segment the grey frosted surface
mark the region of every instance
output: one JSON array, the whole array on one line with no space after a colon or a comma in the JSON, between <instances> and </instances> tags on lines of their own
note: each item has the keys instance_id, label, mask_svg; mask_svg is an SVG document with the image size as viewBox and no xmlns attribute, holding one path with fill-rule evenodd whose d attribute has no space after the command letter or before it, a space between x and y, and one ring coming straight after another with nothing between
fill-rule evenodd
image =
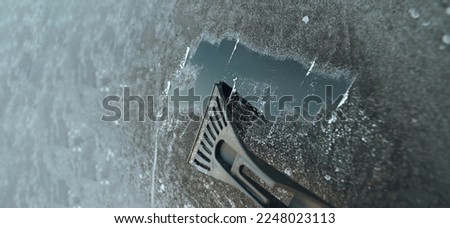
<instances>
[{"instance_id":1,"label":"grey frosted surface","mask_svg":"<svg viewBox=\"0 0 450 228\"><path fill-rule=\"evenodd\" d=\"M345 122L322 122L314 125L301 123L287 125L280 123L270 126L254 126L254 131L242 132L245 141L259 156L334 205L341 207L415 207L450 206L450 185L449 122L450 48L448 44L450 18L446 12L448 1L367 2L351 1L286 2L234 1L201 2L169 1L160 2L144 1L16 1L2 0L0 10L0 101L3 106L0 110L0 207L250 207L255 206L243 194L195 170L185 162L199 124L179 121L173 118L163 122L126 122L106 123L99 120L103 111L100 103L107 94L121 95L123 86L129 86L135 95L162 95L170 80L172 87L189 87L196 83L198 70L183 64L187 47L194 54L202 39L215 44L224 39L236 40L256 52L282 59L289 58L308 67L315 58L315 71L329 75L344 74L356 77L345 102L341 107L349 120Z\"/></svg>"}]
</instances>

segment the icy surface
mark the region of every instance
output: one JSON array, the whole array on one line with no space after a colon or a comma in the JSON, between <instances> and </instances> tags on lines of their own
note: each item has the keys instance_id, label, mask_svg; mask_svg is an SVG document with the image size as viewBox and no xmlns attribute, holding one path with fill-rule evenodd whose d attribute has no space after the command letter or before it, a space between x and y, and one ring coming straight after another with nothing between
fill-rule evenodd
<instances>
[{"instance_id":1,"label":"icy surface","mask_svg":"<svg viewBox=\"0 0 450 228\"><path fill-rule=\"evenodd\" d=\"M139 206L174 207L244 207L255 206L243 194L220 182L206 176L185 163L199 123L171 118L159 123L120 120L110 123L101 122L101 100L109 94L122 95L122 87L129 86L132 93L144 96L166 94L167 89L194 86L202 69L187 63L203 39L217 44L224 39L240 40L230 61L230 55L236 42L232 42L223 63L231 65L241 62L236 57L242 45L256 52L283 60L288 58L308 66L317 57L313 72L322 71L330 75L344 75L358 76L341 107L348 121L284 124L280 121L267 128L256 126L244 135L247 144L265 160L335 206L414 207L449 206L450 173L449 140L449 53L442 36L449 33L448 1L430 2L422 0L381 2L336 1L325 4L313 2L212 1L207 3L186 1L85 1L65 0L57 1L3 0L0 9L0 100L3 106L0 112L0 207L116 207ZM237 91L263 90L269 83L255 80L239 80ZM306 93L312 92L316 85L312 77L302 85ZM167 101L161 97L155 104L159 110ZM307 69L296 75L299 85ZM306 14L310 20L307 27L302 19ZM212 85L203 88L209 93ZM414 7L418 12L407 12ZM429 21L428 26L420 26Z\"/></svg>"},{"instance_id":2,"label":"icy surface","mask_svg":"<svg viewBox=\"0 0 450 228\"><path fill-rule=\"evenodd\" d=\"M125 76L130 69L128 63L138 60L130 53L137 51L134 47L136 40L131 34L142 32L142 22L132 15L133 6L113 1L94 2L84 1L3 1L0 16L0 57L1 99L3 106L0 136L2 138L0 158L0 207L138 207L147 205L135 185L129 181L128 165L123 165L129 162L124 153L124 141L120 133L124 127L122 121L116 124L100 122L101 107L101 99L109 93L117 93L120 89L119 84L126 82Z\"/></svg>"}]
</instances>

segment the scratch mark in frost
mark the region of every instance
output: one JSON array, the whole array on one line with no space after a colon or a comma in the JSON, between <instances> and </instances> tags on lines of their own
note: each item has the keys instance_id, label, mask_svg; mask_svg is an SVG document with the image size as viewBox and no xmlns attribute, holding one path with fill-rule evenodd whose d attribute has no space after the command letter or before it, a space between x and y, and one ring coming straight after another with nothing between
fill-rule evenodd
<instances>
[{"instance_id":1,"label":"scratch mark in frost","mask_svg":"<svg viewBox=\"0 0 450 228\"><path fill-rule=\"evenodd\" d=\"M228 101L227 103L228 105L231 100L231 98L232 94L236 92L236 83L238 78L237 77L233 79L233 85L232 90L228 98Z\"/></svg>"},{"instance_id":2,"label":"scratch mark in frost","mask_svg":"<svg viewBox=\"0 0 450 228\"><path fill-rule=\"evenodd\" d=\"M163 92L163 95L168 95L168 93L170 89L171 85L171 81L168 81L167 83L167 87L166 88Z\"/></svg>"},{"instance_id":3,"label":"scratch mark in frost","mask_svg":"<svg viewBox=\"0 0 450 228\"><path fill-rule=\"evenodd\" d=\"M232 199L231 201L228 197L225 197L228 201L231 207L234 208L237 206L233 203Z\"/></svg>"},{"instance_id":4,"label":"scratch mark in frost","mask_svg":"<svg viewBox=\"0 0 450 228\"><path fill-rule=\"evenodd\" d=\"M236 92L236 82L238 78L234 78L233 81L233 86L231 94L232 93Z\"/></svg>"},{"instance_id":5,"label":"scratch mark in frost","mask_svg":"<svg viewBox=\"0 0 450 228\"><path fill-rule=\"evenodd\" d=\"M237 39L232 52L228 61L227 66L227 68L233 56L239 42L239 38Z\"/></svg>"},{"instance_id":6,"label":"scratch mark in frost","mask_svg":"<svg viewBox=\"0 0 450 228\"><path fill-rule=\"evenodd\" d=\"M186 47L186 51L185 56L183 60L183 61L180 62L180 67L182 70L185 66L189 55L190 49L190 47Z\"/></svg>"},{"instance_id":7,"label":"scratch mark in frost","mask_svg":"<svg viewBox=\"0 0 450 228\"><path fill-rule=\"evenodd\" d=\"M351 83L347 90L343 96L342 100L341 100L336 109L338 108L345 103L348 98L349 91L353 84L356 79L356 77Z\"/></svg>"},{"instance_id":8,"label":"scratch mark in frost","mask_svg":"<svg viewBox=\"0 0 450 228\"><path fill-rule=\"evenodd\" d=\"M152 171L151 190L151 206L154 207L154 203L155 187L155 177L157 165L157 159L158 153L157 155L158 149L158 140L159 142L158 136L159 132L159 128L157 128L153 138L154 138L155 144L154 151L154 155Z\"/></svg>"},{"instance_id":9,"label":"scratch mark in frost","mask_svg":"<svg viewBox=\"0 0 450 228\"><path fill-rule=\"evenodd\" d=\"M341 100L336 108L337 109L345 103L348 98L349 91L353 84L356 79L356 77L351 83L347 90L343 95L343 96L342 100ZM336 113L333 111L331 118L328 120L328 124L332 124L333 123L337 120Z\"/></svg>"},{"instance_id":10,"label":"scratch mark in frost","mask_svg":"<svg viewBox=\"0 0 450 228\"><path fill-rule=\"evenodd\" d=\"M217 195L216 191L213 191L212 197L213 195L213 197L222 208L224 208L225 207L221 200L217 198L219 197L215 196Z\"/></svg>"},{"instance_id":11,"label":"scratch mark in frost","mask_svg":"<svg viewBox=\"0 0 450 228\"><path fill-rule=\"evenodd\" d=\"M311 72L315 64L315 62L317 58L318 57L316 57L311 64L311 65L307 72L306 76L308 76Z\"/></svg>"},{"instance_id":12,"label":"scratch mark in frost","mask_svg":"<svg viewBox=\"0 0 450 228\"><path fill-rule=\"evenodd\" d=\"M185 128L180 136L180 137L184 136L184 135L190 124L192 120L189 120L189 121Z\"/></svg>"},{"instance_id":13,"label":"scratch mark in frost","mask_svg":"<svg viewBox=\"0 0 450 228\"><path fill-rule=\"evenodd\" d=\"M312 62L310 67L307 72L305 77L303 79L300 85L300 89L303 84L308 75L310 74L312 70L315 65L315 64L317 57L312 61Z\"/></svg>"}]
</instances>

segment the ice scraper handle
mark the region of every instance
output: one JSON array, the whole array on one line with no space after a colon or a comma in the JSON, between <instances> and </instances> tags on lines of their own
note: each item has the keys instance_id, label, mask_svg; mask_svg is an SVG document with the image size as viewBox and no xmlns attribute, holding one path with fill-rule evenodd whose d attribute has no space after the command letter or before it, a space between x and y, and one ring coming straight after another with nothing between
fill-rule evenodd
<instances>
[{"instance_id":1,"label":"ice scraper handle","mask_svg":"<svg viewBox=\"0 0 450 228\"><path fill-rule=\"evenodd\" d=\"M264 207L330 207L330 205L325 202L314 194L271 166L248 151L246 147L240 143L231 145L225 142L219 145L218 149L218 159L224 161L220 164L224 164L228 163L231 168L227 169L230 174L240 186L241 189L257 203ZM279 186L291 192L295 194L288 205L284 204L265 188L261 182L264 182L265 185L271 188Z\"/></svg>"}]
</instances>

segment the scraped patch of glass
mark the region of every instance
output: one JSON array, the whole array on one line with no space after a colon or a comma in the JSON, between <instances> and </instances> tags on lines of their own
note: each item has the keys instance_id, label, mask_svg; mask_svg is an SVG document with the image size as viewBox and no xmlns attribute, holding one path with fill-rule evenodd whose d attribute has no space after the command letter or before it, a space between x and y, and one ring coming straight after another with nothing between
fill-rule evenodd
<instances>
[{"instance_id":1,"label":"scraped patch of glass","mask_svg":"<svg viewBox=\"0 0 450 228\"><path fill-rule=\"evenodd\" d=\"M203 97L210 95L212 86L221 80L232 86L243 97L251 97L250 102L256 107L262 111L265 116L278 116L281 111L288 111L295 107L302 107L307 102L308 110L301 109L312 116L318 113L326 102L327 93L336 105L346 98L346 93L353 80L346 72L337 70L331 74L317 70L320 56L315 58L306 64L290 59L282 59L262 54L247 47L238 40L229 40L225 39L216 44L205 41L201 42L193 55L186 60L186 65L198 69L195 84L195 93ZM266 108L268 101L270 109ZM291 99L281 97L293 97Z\"/></svg>"}]
</instances>

